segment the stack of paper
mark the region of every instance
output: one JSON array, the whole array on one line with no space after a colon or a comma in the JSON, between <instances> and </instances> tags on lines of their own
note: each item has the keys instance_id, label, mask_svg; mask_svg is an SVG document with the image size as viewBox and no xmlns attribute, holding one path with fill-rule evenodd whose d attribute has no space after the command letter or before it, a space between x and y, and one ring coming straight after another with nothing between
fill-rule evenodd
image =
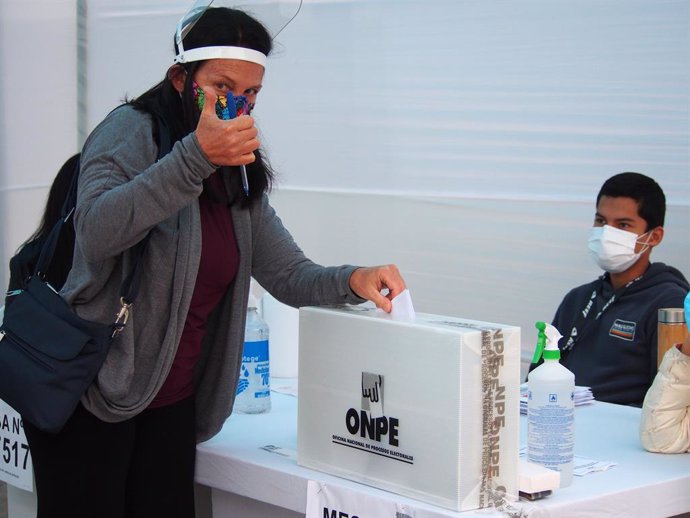
<instances>
[{"instance_id":1,"label":"stack of paper","mask_svg":"<svg viewBox=\"0 0 690 518\"><path fill-rule=\"evenodd\" d=\"M590 387L579 386L575 386L574 397L574 402L575 406L578 406L592 403L595 400ZM521 414L527 414L528 398L528 383L524 383L520 385L520 410Z\"/></svg>"}]
</instances>

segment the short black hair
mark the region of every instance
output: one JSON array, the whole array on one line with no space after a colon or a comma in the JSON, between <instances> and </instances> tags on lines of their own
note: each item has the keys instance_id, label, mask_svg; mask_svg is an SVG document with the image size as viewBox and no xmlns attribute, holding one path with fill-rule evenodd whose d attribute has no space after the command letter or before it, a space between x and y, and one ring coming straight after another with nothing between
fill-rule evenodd
<instances>
[{"instance_id":1,"label":"short black hair","mask_svg":"<svg viewBox=\"0 0 690 518\"><path fill-rule=\"evenodd\" d=\"M666 202L664 192L656 181L645 175L635 172L625 172L613 176L604 183L598 194L596 202L597 207L602 196L613 197L626 197L635 200L638 206L638 215L647 222L647 231L664 225Z\"/></svg>"}]
</instances>

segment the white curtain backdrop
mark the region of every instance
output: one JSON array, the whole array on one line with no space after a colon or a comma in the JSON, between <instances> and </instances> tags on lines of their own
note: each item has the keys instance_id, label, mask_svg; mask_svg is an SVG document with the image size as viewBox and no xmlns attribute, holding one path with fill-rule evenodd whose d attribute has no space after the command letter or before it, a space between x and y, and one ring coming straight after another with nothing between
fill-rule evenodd
<instances>
[{"instance_id":1,"label":"white curtain backdrop","mask_svg":"<svg viewBox=\"0 0 690 518\"><path fill-rule=\"evenodd\" d=\"M3 295L9 278L8 261L19 245L31 235L36 228L43 210L48 188L59 168L66 159L78 150L77 125L77 18L75 0L0 0L0 265L0 289Z\"/></svg>"},{"instance_id":2,"label":"white curtain backdrop","mask_svg":"<svg viewBox=\"0 0 690 518\"><path fill-rule=\"evenodd\" d=\"M309 3L281 37L282 46L269 70L268 92L256 112L271 122L267 137L272 153L284 160L285 184L291 188L415 194L469 198L591 200L592 191L610 174L634 168L655 177L667 190L671 204L690 203L688 128L690 67L690 3L683 1L484 1L443 0L423 1L380 1Z\"/></svg>"},{"instance_id":3,"label":"white curtain backdrop","mask_svg":"<svg viewBox=\"0 0 690 518\"><path fill-rule=\"evenodd\" d=\"M279 37L254 114L269 156L279 176L272 200L286 224L311 258L328 264L396 262L407 279L417 310L522 326L523 356L529 357L535 339L534 320L550 320L565 291L600 274L587 256L586 239L593 215L595 196L604 180L619 171L639 171L656 178L667 194L666 239L652 256L690 273L690 3L684 0L484 0L397 0L327 1L305 0L301 12ZM168 0L80 0L83 49L80 73L84 80L79 115L80 140L125 96L136 96L161 79L171 62L174 25L192 1ZM4 116L2 143L5 152L28 135L55 153L54 132L39 135L25 127L8 135L7 128L16 118ZM15 53L3 52L1 62L3 83L31 50L18 47ZM263 1L253 9L262 16L277 6ZM13 215L3 219L6 237L16 223ZM15 180L23 164L19 161L11 167ZM45 171L44 184L51 180L56 167ZM5 89L1 111L11 105Z\"/></svg>"}]
</instances>

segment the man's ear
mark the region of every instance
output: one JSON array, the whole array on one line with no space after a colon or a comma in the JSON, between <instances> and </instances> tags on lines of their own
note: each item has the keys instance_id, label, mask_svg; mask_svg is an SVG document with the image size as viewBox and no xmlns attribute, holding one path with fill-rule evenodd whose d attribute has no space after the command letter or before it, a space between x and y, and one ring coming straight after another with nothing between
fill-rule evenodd
<instances>
[{"instance_id":1,"label":"man's ear","mask_svg":"<svg viewBox=\"0 0 690 518\"><path fill-rule=\"evenodd\" d=\"M650 231L648 243L651 248L660 244L663 238L664 234L664 227L658 226Z\"/></svg>"},{"instance_id":2,"label":"man's ear","mask_svg":"<svg viewBox=\"0 0 690 518\"><path fill-rule=\"evenodd\" d=\"M175 64L168 69L167 76L170 81L175 89L181 94L183 91L187 73L185 69L179 64Z\"/></svg>"}]
</instances>

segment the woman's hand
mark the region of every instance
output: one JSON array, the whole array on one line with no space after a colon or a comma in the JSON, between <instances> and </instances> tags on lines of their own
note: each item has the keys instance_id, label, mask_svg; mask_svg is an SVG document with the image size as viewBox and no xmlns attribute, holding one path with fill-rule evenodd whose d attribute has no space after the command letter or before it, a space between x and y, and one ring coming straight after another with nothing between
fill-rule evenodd
<instances>
[{"instance_id":1,"label":"woman's hand","mask_svg":"<svg viewBox=\"0 0 690 518\"><path fill-rule=\"evenodd\" d=\"M231 166L244 165L254 162L255 158L253 152L260 147L260 142L257 137L258 131L251 116L246 115L230 120L222 120L218 118L215 111L216 97L212 89L204 89L206 95L203 108L195 132L196 137L202 150L210 162L217 166Z\"/></svg>"},{"instance_id":2,"label":"woman's hand","mask_svg":"<svg viewBox=\"0 0 690 518\"><path fill-rule=\"evenodd\" d=\"M398 269L394 264L389 265L357 268L352 274L349 281L350 287L354 293L363 298L372 301L377 307L389 313L392 311L392 305L391 300L407 288L405 283ZM389 293L384 296L380 292L387 287Z\"/></svg>"}]
</instances>

